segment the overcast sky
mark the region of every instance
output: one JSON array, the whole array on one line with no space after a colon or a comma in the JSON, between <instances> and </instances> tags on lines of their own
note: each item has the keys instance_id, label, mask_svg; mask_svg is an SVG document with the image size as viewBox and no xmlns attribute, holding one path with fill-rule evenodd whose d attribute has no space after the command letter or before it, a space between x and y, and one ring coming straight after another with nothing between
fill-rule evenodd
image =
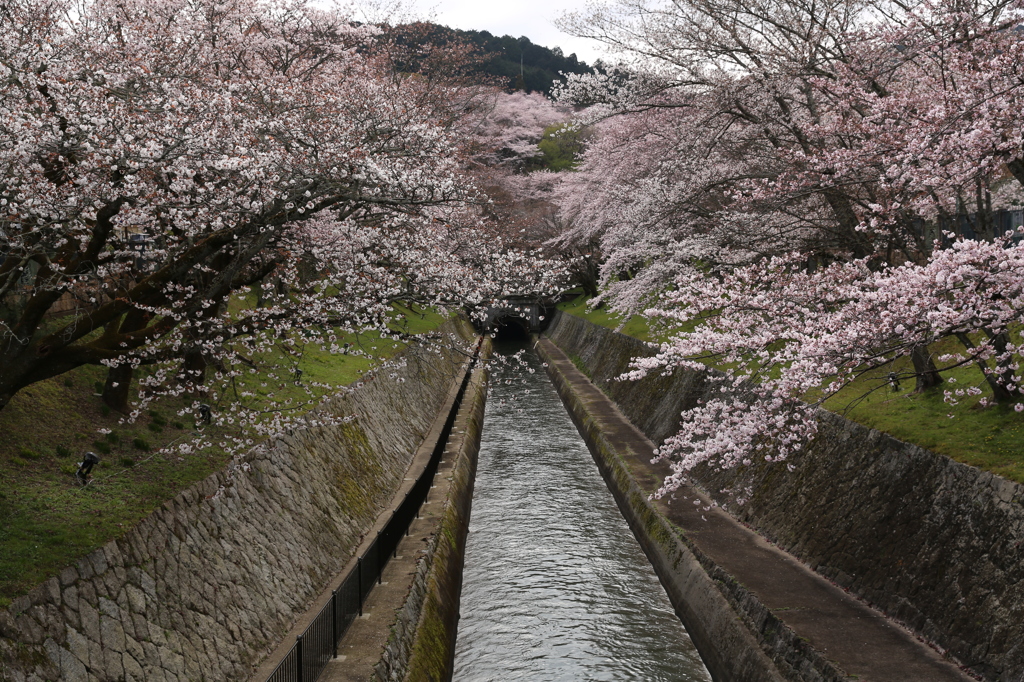
<instances>
[{"instance_id":1,"label":"overcast sky","mask_svg":"<svg viewBox=\"0 0 1024 682\"><path fill-rule=\"evenodd\" d=\"M566 56L574 52L580 60L591 64L602 55L600 49L596 43L570 37L554 27L553 20L566 11L584 9L587 0L414 0L413 4L425 18L431 16L437 23L465 30L486 30L499 36L507 34L514 37L527 36L533 43L551 48L560 46Z\"/></svg>"}]
</instances>

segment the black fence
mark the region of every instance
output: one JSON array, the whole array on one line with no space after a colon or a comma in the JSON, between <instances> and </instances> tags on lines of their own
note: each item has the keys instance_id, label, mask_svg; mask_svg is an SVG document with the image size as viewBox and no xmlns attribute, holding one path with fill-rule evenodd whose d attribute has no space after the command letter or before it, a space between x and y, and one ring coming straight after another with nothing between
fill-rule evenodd
<instances>
[{"instance_id":1,"label":"black fence","mask_svg":"<svg viewBox=\"0 0 1024 682\"><path fill-rule=\"evenodd\" d=\"M402 537L406 536L412 521L417 518L422 504L426 501L460 408L477 359L474 354L426 467L391 517L338 588L332 592L332 597L302 634L297 637L296 642L272 674L268 677L267 682L315 682L331 658L336 657L338 642L356 617L361 616L365 599L376 584L380 583L382 573L388 562L395 555Z\"/></svg>"},{"instance_id":2,"label":"black fence","mask_svg":"<svg viewBox=\"0 0 1024 682\"><path fill-rule=\"evenodd\" d=\"M962 213L950 216L943 216L933 221L916 220L912 223L918 233L928 241L937 240L944 246L948 246L951 240L947 233L973 240L991 240L1009 231L1014 232L1010 243L1017 244L1024 240L1024 233L1016 232L1017 228L1024 226L1024 210L1020 209L1008 210L1003 209L993 211L983 216L976 213Z\"/></svg>"}]
</instances>

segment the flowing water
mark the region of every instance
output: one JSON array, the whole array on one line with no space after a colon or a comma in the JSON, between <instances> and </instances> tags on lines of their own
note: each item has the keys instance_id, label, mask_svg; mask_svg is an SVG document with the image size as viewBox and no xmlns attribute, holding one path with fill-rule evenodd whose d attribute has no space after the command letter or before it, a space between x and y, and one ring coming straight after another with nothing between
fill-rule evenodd
<instances>
[{"instance_id":1,"label":"flowing water","mask_svg":"<svg viewBox=\"0 0 1024 682\"><path fill-rule=\"evenodd\" d=\"M455 682L522 680L545 682L568 680L706 681L711 680L647 559L621 515L581 437L576 430L535 354L530 350L523 356L533 372L496 370L491 379L492 390L487 405L466 556L454 674ZM506 354L523 347L498 346L497 351Z\"/></svg>"}]
</instances>

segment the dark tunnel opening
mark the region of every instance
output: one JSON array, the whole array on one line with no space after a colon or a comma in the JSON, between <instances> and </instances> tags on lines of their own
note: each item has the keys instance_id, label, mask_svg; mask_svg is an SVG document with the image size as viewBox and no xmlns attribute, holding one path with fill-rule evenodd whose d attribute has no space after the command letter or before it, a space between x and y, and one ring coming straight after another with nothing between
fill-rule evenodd
<instances>
[{"instance_id":1,"label":"dark tunnel opening","mask_svg":"<svg viewBox=\"0 0 1024 682\"><path fill-rule=\"evenodd\" d=\"M492 332L495 336L495 341L520 341L529 340L530 336L528 322L524 318L507 316L495 320L492 327Z\"/></svg>"}]
</instances>

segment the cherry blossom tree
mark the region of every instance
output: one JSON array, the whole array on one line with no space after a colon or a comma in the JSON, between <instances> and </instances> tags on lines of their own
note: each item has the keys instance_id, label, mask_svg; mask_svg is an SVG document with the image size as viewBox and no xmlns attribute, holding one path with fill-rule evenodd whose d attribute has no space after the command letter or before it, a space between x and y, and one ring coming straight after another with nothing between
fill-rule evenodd
<instances>
[{"instance_id":1,"label":"cherry blossom tree","mask_svg":"<svg viewBox=\"0 0 1024 682\"><path fill-rule=\"evenodd\" d=\"M645 313L674 327L693 326L693 331L678 331L656 356L636 360L630 378L640 378L650 371L680 368L704 370L708 361L725 368L711 380L721 383L721 397L711 399L684 414L681 431L663 444L658 457L672 460L675 471L662 492L676 488L690 468L704 461L723 468L748 463L757 454L778 462L797 450L817 431L813 409L854 381L940 339L952 336L965 339L966 351L943 357L954 365L977 363L996 400L1013 403L1018 411L1023 407L1020 368L1023 348L1013 340L1012 328L1021 322L1024 304L1024 247L1005 237L993 241L957 240L949 248L937 250L926 265L910 263L876 272L866 260L836 263L808 274L799 253L731 270L716 281L692 272L677 277L674 288L661 294L659 304ZM947 388L947 403L983 393L977 385ZM873 390L884 390L907 374L889 373L874 382Z\"/></svg>"},{"instance_id":2,"label":"cherry blossom tree","mask_svg":"<svg viewBox=\"0 0 1024 682\"><path fill-rule=\"evenodd\" d=\"M493 88L486 100L482 100L474 115L465 119L465 132L473 152L472 160L476 165L491 169L499 168L521 173L533 165L542 154L538 146L547 127L569 120L573 111L565 105L560 106L540 93L528 93L521 91L509 93Z\"/></svg>"},{"instance_id":3,"label":"cherry blossom tree","mask_svg":"<svg viewBox=\"0 0 1024 682\"><path fill-rule=\"evenodd\" d=\"M540 146L546 132L568 123L573 113L571 108L558 104L538 93L529 94L519 91L508 93L493 89L488 99L463 120L462 129L468 144L469 169L479 186L490 198L484 210L489 222L498 225L508 245L545 254L551 259L560 261L559 271L569 270L571 285L583 284L596 293L596 275L595 246L579 250L573 245L552 247L550 240L564 231L554 206L555 190L566 173L556 173L542 167L544 156Z\"/></svg>"},{"instance_id":4,"label":"cherry blossom tree","mask_svg":"<svg viewBox=\"0 0 1024 682\"><path fill-rule=\"evenodd\" d=\"M881 6L885 18L852 35L846 61L837 64L832 77L813 79L828 115L821 117L815 133L836 141L831 147L790 159L789 168L774 182L764 185L767 192L813 191L859 184L869 186L871 191L857 209L863 227L893 234L906 244L897 246L909 257L920 256L930 248L909 226L914 220L968 212L977 214L976 232L994 236L989 216L993 206L992 187L1008 174L1023 182L1019 133L1021 122L1021 47L1018 30L1024 7L1016 1L971 4L939 2L905 6Z\"/></svg>"},{"instance_id":5,"label":"cherry blossom tree","mask_svg":"<svg viewBox=\"0 0 1024 682\"><path fill-rule=\"evenodd\" d=\"M378 30L303 2L148 0L40 3L16 0L5 5L0 20L3 84L0 94L0 256L0 409L22 387L87 363L120 368L107 383L123 386L141 364L156 367L147 378L147 393L190 392L201 398L217 390L205 385L211 366L219 381L230 381L260 350L267 350L299 328L326 348L343 332L377 329L387 334L393 302L447 307L474 305L501 292L522 268L533 287L550 286L548 273L520 254L505 250L469 203L483 200L460 169L451 127L457 115L439 116L444 84L417 77L397 77L388 56L373 48Z\"/></svg>"},{"instance_id":6,"label":"cherry blossom tree","mask_svg":"<svg viewBox=\"0 0 1024 682\"><path fill-rule=\"evenodd\" d=\"M699 462L731 467L759 456L782 460L814 436L814 407L862 374L909 357L920 389L943 384L928 346L945 337L959 338L965 349L940 360L954 364L976 363L995 403L1021 405L1015 325L1021 324L1019 236L988 233L992 241L932 241L921 229L922 221L974 208L981 216L992 207L991 187L1017 175L1020 155L1020 2L914 3L683 0L669 3L623 0L566 17L562 24L574 34L600 39L621 57L621 66L600 75L571 77L559 96L566 102L591 105L578 122L602 126L602 135L586 152L582 166L555 190L569 229L558 239L566 243L597 239L605 258L602 268L603 298L624 314L643 313L663 323L669 338L655 359L637 359L635 373L704 367L708 361L730 368L721 378L723 395L683 414L681 432L664 443L660 456L674 460L673 488ZM980 386L947 387L947 401L980 394Z\"/></svg>"}]
</instances>

